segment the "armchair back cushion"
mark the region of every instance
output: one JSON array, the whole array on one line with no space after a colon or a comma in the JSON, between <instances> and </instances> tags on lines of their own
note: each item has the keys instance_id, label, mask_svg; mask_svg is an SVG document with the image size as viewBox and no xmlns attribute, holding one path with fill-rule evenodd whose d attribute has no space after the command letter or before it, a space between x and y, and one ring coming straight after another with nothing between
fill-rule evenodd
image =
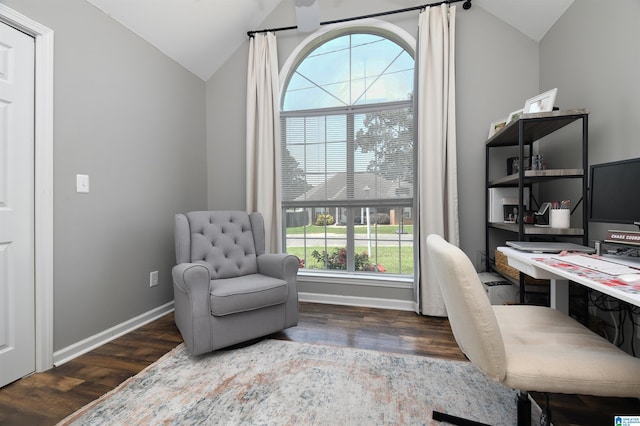
<instances>
[{"instance_id":1,"label":"armchair back cushion","mask_svg":"<svg viewBox=\"0 0 640 426\"><path fill-rule=\"evenodd\" d=\"M258 218L241 211L198 211L188 213L184 216L176 216L176 255L178 263L195 263L204 265L210 272L212 280L224 278L229 278L258 273L256 243L252 226L263 227ZM264 246L264 242L258 240L258 244Z\"/></svg>"}]
</instances>

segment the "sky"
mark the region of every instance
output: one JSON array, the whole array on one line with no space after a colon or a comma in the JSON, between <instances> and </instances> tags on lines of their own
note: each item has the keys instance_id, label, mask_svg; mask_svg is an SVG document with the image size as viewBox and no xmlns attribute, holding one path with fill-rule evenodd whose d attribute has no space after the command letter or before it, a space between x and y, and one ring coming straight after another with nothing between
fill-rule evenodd
<instances>
[{"instance_id":1,"label":"sky","mask_svg":"<svg viewBox=\"0 0 640 426\"><path fill-rule=\"evenodd\" d=\"M315 186L323 183L334 174L347 171L347 112L349 107L385 102L404 101L412 98L414 61L410 54L393 41L374 34L348 34L328 41L314 49L300 64L289 81L283 97L283 112L329 108L345 108L344 112L312 117L287 116L283 130L287 142L286 146L290 153L307 173L307 182ZM373 153L364 154L357 149L354 159L354 172L365 172L373 157ZM354 115L354 134L363 127L364 113Z\"/></svg>"}]
</instances>

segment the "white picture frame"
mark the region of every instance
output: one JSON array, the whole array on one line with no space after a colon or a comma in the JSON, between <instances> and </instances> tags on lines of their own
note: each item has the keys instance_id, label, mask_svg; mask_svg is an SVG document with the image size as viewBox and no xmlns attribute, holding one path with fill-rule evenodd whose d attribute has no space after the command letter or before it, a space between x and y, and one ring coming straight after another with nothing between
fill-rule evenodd
<instances>
[{"instance_id":1,"label":"white picture frame","mask_svg":"<svg viewBox=\"0 0 640 426\"><path fill-rule=\"evenodd\" d=\"M523 113L524 111L524 109L520 109L515 111L514 111L509 114L507 123L512 123L510 122L514 121L518 120Z\"/></svg>"},{"instance_id":2,"label":"white picture frame","mask_svg":"<svg viewBox=\"0 0 640 426\"><path fill-rule=\"evenodd\" d=\"M526 101L523 109L523 113L527 113L548 112L553 110L558 89L554 88L529 99Z\"/></svg>"},{"instance_id":3,"label":"white picture frame","mask_svg":"<svg viewBox=\"0 0 640 426\"><path fill-rule=\"evenodd\" d=\"M490 128L488 137L490 138L505 127L507 125L508 121L508 117L506 117L493 122L492 121Z\"/></svg>"}]
</instances>

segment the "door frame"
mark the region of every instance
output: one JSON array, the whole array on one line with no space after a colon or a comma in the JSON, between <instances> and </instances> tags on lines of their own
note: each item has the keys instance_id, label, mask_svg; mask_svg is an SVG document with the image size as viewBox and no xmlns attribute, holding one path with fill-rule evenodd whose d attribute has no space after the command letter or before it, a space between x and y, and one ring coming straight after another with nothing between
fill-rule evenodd
<instances>
[{"instance_id":1,"label":"door frame","mask_svg":"<svg viewBox=\"0 0 640 426\"><path fill-rule=\"evenodd\" d=\"M34 270L35 274L35 368L37 372L48 370L53 366L53 69L54 31L0 3L0 21L35 38L35 134L34 138L35 166L35 236L34 240L35 256Z\"/></svg>"}]
</instances>

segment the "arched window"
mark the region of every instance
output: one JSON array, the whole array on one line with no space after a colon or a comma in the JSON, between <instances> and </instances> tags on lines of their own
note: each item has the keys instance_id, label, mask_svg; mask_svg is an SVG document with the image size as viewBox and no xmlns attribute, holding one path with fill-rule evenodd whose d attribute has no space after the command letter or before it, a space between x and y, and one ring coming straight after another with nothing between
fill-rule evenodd
<instances>
[{"instance_id":1,"label":"arched window","mask_svg":"<svg viewBox=\"0 0 640 426\"><path fill-rule=\"evenodd\" d=\"M281 160L282 206L285 223L283 240L286 252L296 255L305 262L303 270L345 271L349 273L377 273L412 275L414 271L413 240L414 163L413 108L414 59L412 53L388 36L368 30L339 34L314 46L298 59L297 64L290 72L282 96L282 143Z\"/></svg>"}]
</instances>

